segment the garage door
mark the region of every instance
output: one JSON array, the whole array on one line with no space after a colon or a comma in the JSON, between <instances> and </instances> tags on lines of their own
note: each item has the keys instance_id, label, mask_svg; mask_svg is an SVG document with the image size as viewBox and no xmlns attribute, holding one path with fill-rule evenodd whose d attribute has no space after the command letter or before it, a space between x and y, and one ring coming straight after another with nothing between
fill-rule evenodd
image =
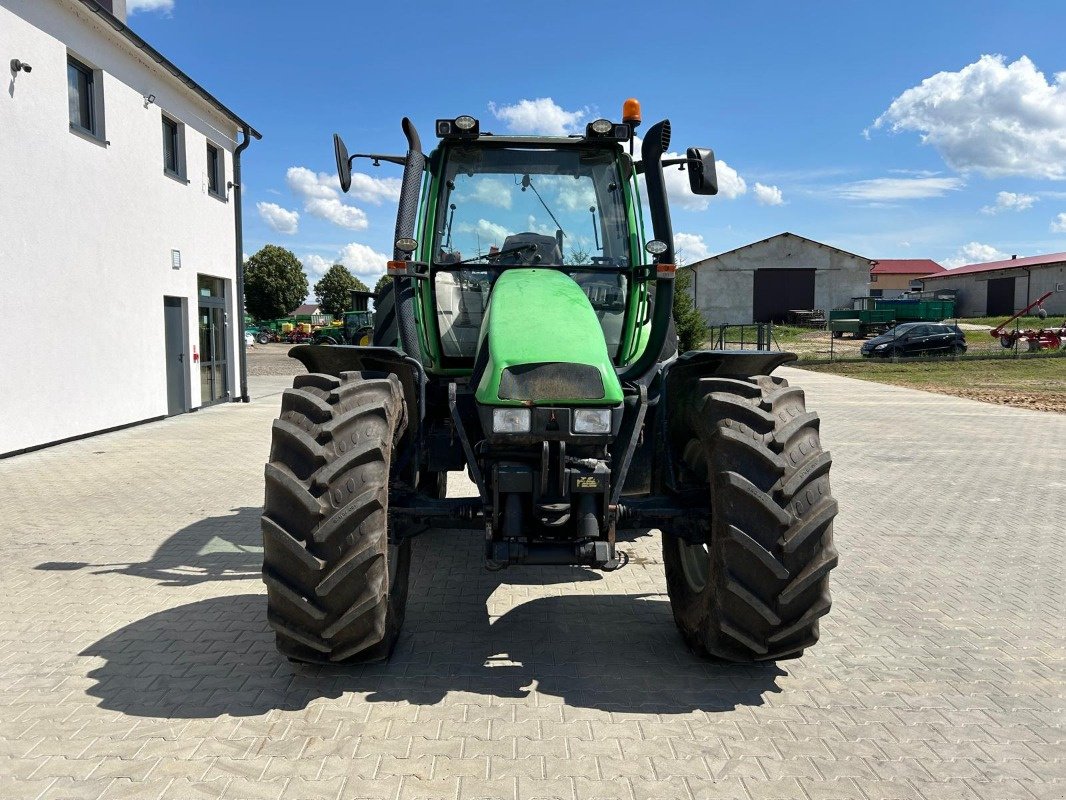
<instances>
[{"instance_id":1,"label":"garage door","mask_svg":"<svg viewBox=\"0 0 1066 800\"><path fill-rule=\"evenodd\" d=\"M786 321L789 310L810 310L814 308L815 276L815 269L758 269L754 274L753 309L753 322L777 322Z\"/></svg>"},{"instance_id":2,"label":"garage door","mask_svg":"<svg viewBox=\"0 0 1066 800\"><path fill-rule=\"evenodd\" d=\"M987 294L986 315L993 316L1010 315L1014 313L1015 277L991 279L987 281Z\"/></svg>"}]
</instances>

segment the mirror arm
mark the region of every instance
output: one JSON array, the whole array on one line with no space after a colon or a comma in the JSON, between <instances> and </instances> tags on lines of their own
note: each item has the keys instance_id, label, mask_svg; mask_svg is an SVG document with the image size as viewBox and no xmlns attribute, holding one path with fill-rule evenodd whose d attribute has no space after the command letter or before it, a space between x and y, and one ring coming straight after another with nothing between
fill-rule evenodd
<instances>
[{"instance_id":1,"label":"mirror arm","mask_svg":"<svg viewBox=\"0 0 1066 800\"><path fill-rule=\"evenodd\" d=\"M694 159L685 157L678 157L680 158L664 159L662 160L661 165L665 167L669 166L682 165L693 164L701 163L698 159Z\"/></svg>"},{"instance_id":2,"label":"mirror arm","mask_svg":"<svg viewBox=\"0 0 1066 800\"><path fill-rule=\"evenodd\" d=\"M350 156L348 162L350 167L356 158L363 158L372 160L375 162L385 161L403 166L406 162L406 157L397 155L369 154L361 154L357 153ZM375 163L375 167L380 164Z\"/></svg>"},{"instance_id":3,"label":"mirror arm","mask_svg":"<svg viewBox=\"0 0 1066 800\"><path fill-rule=\"evenodd\" d=\"M694 159L685 157L664 159L660 162L663 167L679 165L683 165L700 163L698 159ZM634 172L641 175L645 170L643 160L633 161Z\"/></svg>"}]
</instances>

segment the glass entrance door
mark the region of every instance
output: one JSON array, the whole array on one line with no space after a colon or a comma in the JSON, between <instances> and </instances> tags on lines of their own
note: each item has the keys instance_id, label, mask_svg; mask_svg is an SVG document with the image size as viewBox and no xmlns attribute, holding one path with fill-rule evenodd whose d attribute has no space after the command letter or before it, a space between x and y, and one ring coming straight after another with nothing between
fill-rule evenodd
<instances>
[{"instance_id":1,"label":"glass entrance door","mask_svg":"<svg viewBox=\"0 0 1066 800\"><path fill-rule=\"evenodd\" d=\"M229 396L227 330L225 300L225 286L223 280L206 276L198 276L199 312L198 316L200 361L201 403L205 405L225 399Z\"/></svg>"}]
</instances>

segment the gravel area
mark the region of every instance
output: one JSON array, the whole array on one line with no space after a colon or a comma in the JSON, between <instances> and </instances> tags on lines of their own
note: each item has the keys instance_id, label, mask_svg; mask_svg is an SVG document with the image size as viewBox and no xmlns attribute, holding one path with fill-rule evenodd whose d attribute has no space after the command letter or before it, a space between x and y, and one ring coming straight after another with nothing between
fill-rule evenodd
<instances>
[{"instance_id":1,"label":"gravel area","mask_svg":"<svg viewBox=\"0 0 1066 800\"><path fill-rule=\"evenodd\" d=\"M253 376L277 376L296 375L304 370L301 364L287 355L293 345L281 343L257 344L247 349L248 375Z\"/></svg>"}]
</instances>

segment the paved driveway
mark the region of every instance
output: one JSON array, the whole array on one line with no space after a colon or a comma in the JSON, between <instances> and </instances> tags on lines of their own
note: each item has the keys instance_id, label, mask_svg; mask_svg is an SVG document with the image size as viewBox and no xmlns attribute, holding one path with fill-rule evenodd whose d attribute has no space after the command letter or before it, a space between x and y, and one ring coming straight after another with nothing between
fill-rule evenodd
<instances>
[{"instance_id":1,"label":"paved driveway","mask_svg":"<svg viewBox=\"0 0 1066 800\"><path fill-rule=\"evenodd\" d=\"M0 798L516 798L827 798L1062 798L1063 792L1063 498L1066 493L1066 418L822 375L783 371L807 385L810 404L823 414L823 439L836 457L832 481L841 505L833 611L823 624L823 641L803 659L747 668L709 664L685 652L670 619L657 534L627 542L631 565L610 575L566 567L484 572L477 534L434 533L417 540L406 630L390 664L356 669L297 669L278 657L265 624L257 524L269 427L285 379L255 378L255 403L217 408L0 462L2 597L0 608Z\"/></svg>"}]
</instances>

